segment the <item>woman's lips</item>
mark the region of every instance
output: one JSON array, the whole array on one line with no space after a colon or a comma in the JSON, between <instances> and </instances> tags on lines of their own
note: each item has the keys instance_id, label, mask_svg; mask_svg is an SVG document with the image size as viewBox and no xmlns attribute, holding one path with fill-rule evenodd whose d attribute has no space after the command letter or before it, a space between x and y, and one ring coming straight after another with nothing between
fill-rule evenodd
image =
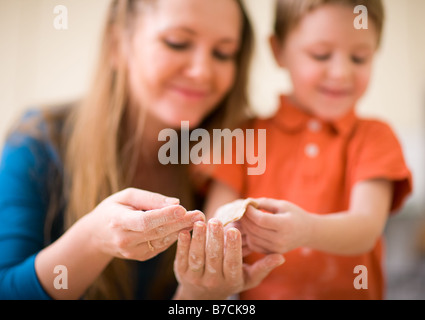
<instances>
[{"instance_id":1,"label":"woman's lips","mask_svg":"<svg viewBox=\"0 0 425 320\"><path fill-rule=\"evenodd\" d=\"M205 98L209 95L207 90L203 90L187 88L183 87L175 86L171 86L170 88L171 90L187 99L192 100L200 100Z\"/></svg>"}]
</instances>

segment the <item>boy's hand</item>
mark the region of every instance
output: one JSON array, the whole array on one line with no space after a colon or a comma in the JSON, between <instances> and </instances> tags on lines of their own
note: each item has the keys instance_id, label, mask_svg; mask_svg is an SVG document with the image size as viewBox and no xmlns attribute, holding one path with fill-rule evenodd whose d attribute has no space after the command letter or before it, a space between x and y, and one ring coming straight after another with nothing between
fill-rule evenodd
<instances>
[{"instance_id":1,"label":"boy's hand","mask_svg":"<svg viewBox=\"0 0 425 320\"><path fill-rule=\"evenodd\" d=\"M312 222L311 215L299 207L289 202L285 201L266 198L255 199L258 205L258 210L250 206L245 214L244 218L240 221L245 234L248 247L252 251L268 254L271 253L285 253L300 246L307 246L312 232ZM267 213L262 211L261 210L267 211Z\"/></svg>"}]
</instances>

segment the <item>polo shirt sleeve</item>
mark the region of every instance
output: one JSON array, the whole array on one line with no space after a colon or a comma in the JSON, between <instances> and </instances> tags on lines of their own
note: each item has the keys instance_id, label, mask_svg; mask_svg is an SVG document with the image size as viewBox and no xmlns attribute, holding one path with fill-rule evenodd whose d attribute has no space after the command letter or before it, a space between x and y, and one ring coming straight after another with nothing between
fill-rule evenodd
<instances>
[{"instance_id":1,"label":"polo shirt sleeve","mask_svg":"<svg viewBox=\"0 0 425 320\"><path fill-rule=\"evenodd\" d=\"M392 129L386 124L380 121L370 120L361 124L361 129L364 133L361 143L357 150L357 162L354 169L354 182L380 178L394 182L394 191L391 209L392 212L399 210L402 206L413 188L412 175L406 163L400 143Z\"/></svg>"},{"instance_id":2,"label":"polo shirt sleeve","mask_svg":"<svg viewBox=\"0 0 425 320\"><path fill-rule=\"evenodd\" d=\"M2 153L0 165L0 299L29 300L36 300L51 299L42 287L36 275L34 263L36 255L44 246L44 240L43 231L47 205L45 199L47 192L43 181L46 159L46 153L42 143L22 134L12 134L5 144Z\"/></svg>"}]
</instances>

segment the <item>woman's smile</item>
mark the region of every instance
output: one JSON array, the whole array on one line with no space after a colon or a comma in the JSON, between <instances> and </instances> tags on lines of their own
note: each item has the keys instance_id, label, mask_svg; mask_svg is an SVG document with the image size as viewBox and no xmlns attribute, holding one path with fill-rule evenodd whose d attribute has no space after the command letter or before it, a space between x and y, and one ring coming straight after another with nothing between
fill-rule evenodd
<instances>
[{"instance_id":1,"label":"woman's smile","mask_svg":"<svg viewBox=\"0 0 425 320\"><path fill-rule=\"evenodd\" d=\"M193 88L189 86L179 85L171 85L167 88L173 93L176 94L184 99L186 99L190 101L200 101L204 100L209 96L210 92L210 90L205 89Z\"/></svg>"}]
</instances>

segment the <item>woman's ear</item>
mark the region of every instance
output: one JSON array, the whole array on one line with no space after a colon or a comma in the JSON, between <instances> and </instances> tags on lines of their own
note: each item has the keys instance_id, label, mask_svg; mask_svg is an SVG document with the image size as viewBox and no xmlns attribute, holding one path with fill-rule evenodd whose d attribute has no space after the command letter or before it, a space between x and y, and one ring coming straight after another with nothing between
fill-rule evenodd
<instances>
[{"instance_id":1,"label":"woman's ear","mask_svg":"<svg viewBox=\"0 0 425 320\"><path fill-rule=\"evenodd\" d=\"M276 62L281 68L285 68L285 64L283 52L283 46L281 42L275 35L271 35L269 38L269 42L271 49L272 52Z\"/></svg>"},{"instance_id":2,"label":"woman's ear","mask_svg":"<svg viewBox=\"0 0 425 320\"><path fill-rule=\"evenodd\" d=\"M128 59L128 48L129 44L127 39L124 38L123 32L120 32L119 28L115 27L111 28L110 43L110 63L115 70L119 68L122 63Z\"/></svg>"}]
</instances>

